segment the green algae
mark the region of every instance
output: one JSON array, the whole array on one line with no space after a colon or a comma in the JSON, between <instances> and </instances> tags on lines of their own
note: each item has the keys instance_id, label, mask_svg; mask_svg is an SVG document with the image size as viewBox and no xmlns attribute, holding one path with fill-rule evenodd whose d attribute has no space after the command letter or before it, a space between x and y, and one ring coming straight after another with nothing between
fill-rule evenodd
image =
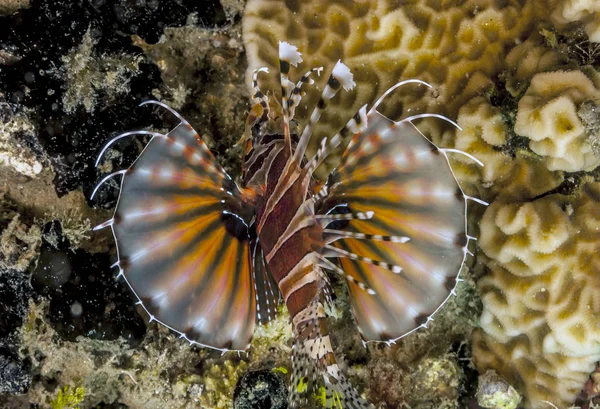
<instances>
[{"instance_id":1,"label":"green algae","mask_svg":"<svg viewBox=\"0 0 600 409\"><path fill-rule=\"evenodd\" d=\"M65 386L59 390L57 395L55 399L50 402L51 409L79 409L79 404L84 400L86 392L84 386L69 387L71 386Z\"/></svg>"}]
</instances>

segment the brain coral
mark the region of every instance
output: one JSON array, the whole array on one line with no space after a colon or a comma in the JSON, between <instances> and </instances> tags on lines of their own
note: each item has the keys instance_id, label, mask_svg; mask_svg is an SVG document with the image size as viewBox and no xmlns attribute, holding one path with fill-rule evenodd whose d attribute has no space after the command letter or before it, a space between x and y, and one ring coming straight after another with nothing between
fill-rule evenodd
<instances>
[{"instance_id":1,"label":"brain coral","mask_svg":"<svg viewBox=\"0 0 600 409\"><path fill-rule=\"evenodd\" d=\"M540 35L535 33L526 39L527 40L510 50L506 58L507 69L506 82L506 88L511 95L516 98L525 91L532 77L536 74L566 68L567 61L566 57L556 50L545 45L544 38Z\"/></svg>"},{"instance_id":2,"label":"brain coral","mask_svg":"<svg viewBox=\"0 0 600 409\"><path fill-rule=\"evenodd\" d=\"M481 223L480 246L486 256L485 263L491 272L478 282L484 307L481 319L481 329L474 333L474 353L476 365L481 372L492 367L525 393L528 407L537 408L547 407L546 400L560 407L568 407L574 400L600 358L600 211L600 182L585 181L576 197L554 194L529 202L504 203L497 201L487 209Z\"/></svg>"},{"instance_id":3,"label":"brain coral","mask_svg":"<svg viewBox=\"0 0 600 409\"><path fill-rule=\"evenodd\" d=\"M492 106L485 98L480 96L472 99L459 110L457 122L461 127L460 137L456 139L453 147L474 155L486 165L484 167L470 166L468 170L461 172L462 180L468 180L470 175L474 179L470 181L480 183L490 187L500 175L507 174L512 158L505 152L498 148L505 146L506 142L507 127L499 108ZM457 161L469 165L474 164L468 158L456 157Z\"/></svg>"},{"instance_id":4,"label":"brain coral","mask_svg":"<svg viewBox=\"0 0 600 409\"><path fill-rule=\"evenodd\" d=\"M515 132L530 139L529 147L534 152L544 157L550 170L559 170L572 171L591 170L600 164L600 157L594 154L590 139L590 134L583 124L578 114L578 110L583 102L587 100L597 103L600 99L600 74L591 68L584 71L580 70L559 71L540 73L534 76L524 96L520 99L515 126Z\"/></svg>"},{"instance_id":5,"label":"brain coral","mask_svg":"<svg viewBox=\"0 0 600 409\"><path fill-rule=\"evenodd\" d=\"M391 0L374 1L330 0L307 1L287 0L248 0L243 22L244 38L249 64L246 80L249 86L252 70L265 65L277 73L277 40L286 40L298 46L305 61L301 70L324 65L326 73L340 57L352 68L357 86L353 92L340 94L323 115L317 135L334 134L341 126L343 120L356 112L361 105L371 102L391 85L403 79L418 78L433 84L434 90L429 91L415 86L396 92L387 100L383 112L391 118L398 118L425 111L436 112L455 118L459 108L484 89L491 86L491 78L502 71L507 50L514 46L517 39L527 34L543 17L545 0L517 1L451 1ZM306 118L306 106L312 107L320 90L307 88L306 104L298 108L299 118ZM275 82L277 76L264 76L264 88L278 91L280 87Z\"/></svg>"}]
</instances>

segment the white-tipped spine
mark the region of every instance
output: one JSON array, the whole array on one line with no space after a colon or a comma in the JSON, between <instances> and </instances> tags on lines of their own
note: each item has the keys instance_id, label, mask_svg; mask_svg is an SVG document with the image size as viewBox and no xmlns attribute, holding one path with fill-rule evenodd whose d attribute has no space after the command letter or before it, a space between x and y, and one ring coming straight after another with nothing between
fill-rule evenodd
<instances>
[{"instance_id":1,"label":"white-tipped spine","mask_svg":"<svg viewBox=\"0 0 600 409\"><path fill-rule=\"evenodd\" d=\"M352 90L356 84L353 79L353 75L349 67L343 63L339 59L334 67L332 72L332 76L337 80L338 80L346 92L347 91Z\"/></svg>"},{"instance_id":2,"label":"white-tipped spine","mask_svg":"<svg viewBox=\"0 0 600 409\"><path fill-rule=\"evenodd\" d=\"M288 43L284 41L279 41L279 59L285 61L286 61L295 67L303 61L301 55L297 47Z\"/></svg>"}]
</instances>

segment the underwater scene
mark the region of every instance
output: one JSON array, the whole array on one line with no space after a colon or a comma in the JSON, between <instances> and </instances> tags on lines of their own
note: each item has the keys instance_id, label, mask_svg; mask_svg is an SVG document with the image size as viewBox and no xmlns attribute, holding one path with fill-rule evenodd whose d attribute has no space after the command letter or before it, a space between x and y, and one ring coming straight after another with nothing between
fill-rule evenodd
<instances>
[{"instance_id":1,"label":"underwater scene","mask_svg":"<svg viewBox=\"0 0 600 409\"><path fill-rule=\"evenodd\" d=\"M0 409L600 409L600 0L0 0Z\"/></svg>"}]
</instances>

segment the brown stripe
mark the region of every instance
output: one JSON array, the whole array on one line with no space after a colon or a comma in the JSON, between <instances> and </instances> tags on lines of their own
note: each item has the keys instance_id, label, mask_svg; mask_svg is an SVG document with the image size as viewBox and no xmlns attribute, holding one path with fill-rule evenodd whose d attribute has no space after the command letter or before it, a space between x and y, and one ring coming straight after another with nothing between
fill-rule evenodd
<instances>
[{"instance_id":1,"label":"brown stripe","mask_svg":"<svg viewBox=\"0 0 600 409\"><path fill-rule=\"evenodd\" d=\"M307 307L308 304L317 296L318 288L316 282L312 282L302 287L290 295L286 304L291 318L293 319L294 316Z\"/></svg>"},{"instance_id":2,"label":"brown stripe","mask_svg":"<svg viewBox=\"0 0 600 409\"><path fill-rule=\"evenodd\" d=\"M303 191L303 178L299 176L273 207L271 211L267 214L263 213L266 209L262 208L259 217L259 225L262 224L261 231L265 230L261 235L262 245L266 254L269 253L279 238L285 231L300 206L304 202L306 192ZM272 177L281 165L278 157L272 165L269 174L267 189L265 197L274 199L273 195L273 191L268 192L272 181ZM281 180L279 175L277 181L281 183L286 183L285 180ZM291 175L295 172L289 172ZM267 219L263 220L264 216Z\"/></svg>"},{"instance_id":3,"label":"brown stripe","mask_svg":"<svg viewBox=\"0 0 600 409\"><path fill-rule=\"evenodd\" d=\"M317 281L318 277L314 270L313 264L305 258L279 282L279 286L284 302L288 299L291 294L310 282Z\"/></svg>"}]
</instances>

